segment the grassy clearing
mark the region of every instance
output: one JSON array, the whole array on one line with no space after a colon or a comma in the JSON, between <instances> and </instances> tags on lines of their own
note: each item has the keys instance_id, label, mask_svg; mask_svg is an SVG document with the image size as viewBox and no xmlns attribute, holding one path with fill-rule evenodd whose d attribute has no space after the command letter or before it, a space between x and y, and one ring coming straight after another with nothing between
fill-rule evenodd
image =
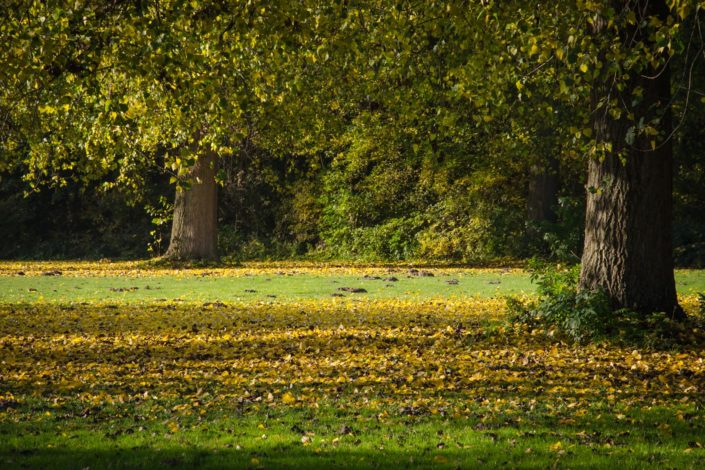
<instances>
[{"instance_id":1,"label":"grassy clearing","mask_svg":"<svg viewBox=\"0 0 705 470\"><path fill-rule=\"evenodd\" d=\"M608 404L597 404L586 419L568 426L555 419L536 419L519 426L515 425L518 413L496 413L491 419L435 416L412 417L402 416L394 409L385 412L396 416L378 418L379 414L368 410L342 415L337 408L267 410L240 415L231 413L207 413L196 419L181 419L179 429L168 426L172 413L162 412L160 421L136 423L130 418L96 418L88 422L66 419L58 426L55 418L41 418L14 426L9 432L36 436L21 439L11 438L5 447L21 442L22 450L5 454L4 469L19 464L41 468L194 468L410 468L456 468L499 467L546 468L552 466L564 468L613 468L616 464L624 468L703 468L702 451L692 445L692 436L701 428L672 419L671 409L631 414L627 421L615 419ZM477 416L483 416L484 410L479 407ZM109 427L101 419L110 421Z\"/></svg>"},{"instance_id":2,"label":"grassy clearing","mask_svg":"<svg viewBox=\"0 0 705 470\"><path fill-rule=\"evenodd\" d=\"M145 272L120 278L102 271L45 276L38 270L0 279L9 283L33 281L122 282L164 282L181 301L150 301L151 297L130 298L127 294L141 294L142 288L110 298L71 296L29 303L4 295L0 310L0 468L81 468L228 467L239 468L381 468L418 467L448 468L503 467L701 468L705 465L704 348L692 345L676 351L661 351L616 344L567 345L505 325L502 299L465 294L443 299L435 283L447 276L399 278L397 285L418 283L414 295L385 297L374 290L333 299L327 280L356 280L388 269L348 269L275 276L280 267L258 267L247 276L232 278L225 271L198 278L198 273ZM248 287L256 277L280 282L277 299L208 297L219 290L180 292L178 288L207 286L209 282L245 282ZM494 289L509 284L512 274L448 272L461 286L475 280ZM683 302L691 314L698 310L694 297L686 295ZM690 286L700 282L700 272L688 273ZM311 279L310 291L296 291L306 277ZM501 275L501 285L484 283Z\"/></svg>"},{"instance_id":3,"label":"grassy clearing","mask_svg":"<svg viewBox=\"0 0 705 470\"><path fill-rule=\"evenodd\" d=\"M59 263L55 264L31 262L27 263L6 263L0 266L0 291L4 302L46 302L53 303L86 302L147 303L168 301L195 302L225 302L254 303L262 301L290 302L311 299L328 299L334 295L363 300L483 297L511 294L528 294L534 291L527 273L519 269L504 268L500 269L429 268L412 268L400 265L380 266L332 266L313 264L298 265L253 263L236 268L204 268L180 269L158 266L147 269L136 263ZM366 289L365 293L351 293L339 290L346 287Z\"/></svg>"},{"instance_id":4,"label":"grassy clearing","mask_svg":"<svg viewBox=\"0 0 705 470\"><path fill-rule=\"evenodd\" d=\"M489 297L508 295L532 295L535 289L526 271L508 268L488 269L475 269L444 267L417 268L421 274L429 273L434 276L415 275L407 266L394 265L383 267L328 266L312 264L298 266L281 263L272 264L254 263L235 268L208 268L178 269L163 267L147 269L135 262L109 263L49 263L25 262L0 264L0 298L3 302L52 303L91 302L148 303L171 301L194 302L234 302L245 303L265 301L280 301L287 302L311 299L325 299L335 295L372 300ZM677 287L682 296L705 292L705 271L679 270L677 274ZM367 292L356 295L339 290L345 287L364 288Z\"/></svg>"},{"instance_id":5,"label":"grassy clearing","mask_svg":"<svg viewBox=\"0 0 705 470\"><path fill-rule=\"evenodd\" d=\"M441 273L433 277L409 277L405 271L384 272L364 275L294 273L252 275L248 276L207 275L199 274L177 277L170 277L166 275L134 277L121 276L87 277L59 276L26 276L0 277L0 288L3 300L11 302L49 302L54 303L112 301L121 303L177 301L192 302L230 302L289 301L330 298L333 294L364 299L380 299L449 298L473 296L489 297L499 295L529 293L533 291L528 275L522 272L506 274L499 272L465 272ZM367 292L355 294L338 290L345 287L362 288ZM452 280L457 280L457 284L448 284ZM393 278L397 281L384 281Z\"/></svg>"}]
</instances>

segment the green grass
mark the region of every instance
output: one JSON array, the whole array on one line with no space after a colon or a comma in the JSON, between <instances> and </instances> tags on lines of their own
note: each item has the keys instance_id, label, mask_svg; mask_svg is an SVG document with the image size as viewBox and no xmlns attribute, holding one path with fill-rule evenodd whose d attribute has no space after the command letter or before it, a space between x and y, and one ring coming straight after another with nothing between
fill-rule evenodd
<instances>
[{"instance_id":1,"label":"green grass","mask_svg":"<svg viewBox=\"0 0 705 470\"><path fill-rule=\"evenodd\" d=\"M316 409L300 408L281 409L262 407L257 411L239 410L223 413L175 417L167 408L157 412L159 419L142 421L136 417L153 413L148 405L131 409L105 409L83 418L76 416L83 412L56 408L25 413L26 421L10 425L6 422L0 425L0 462L3 468L313 468L476 468L481 466L496 468L616 468L701 468L705 463L705 453L700 447L705 427L701 421L689 422L675 419L674 409L648 409L627 411L617 419L618 408L607 402L596 402L588 414L573 424L560 424L564 411L535 410L533 414L518 410L504 410L487 415L487 410L479 408L468 417L455 417L429 413L412 416L397 408L342 412L328 405ZM694 407L680 406L681 411L694 411ZM178 431L167 424L175 422L179 424Z\"/></svg>"},{"instance_id":2,"label":"green grass","mask_svg":"<svg viewBox=\"0 0 705 470\"><path fill-rule=\"evenodd\" d=\"M296 274L272 274L245 276L218 276L186 275L177 277L160 275L91 277L87 276L0 276L0 301L13 303L38 301L55 303L74 302L152 302L176 299L189 302L211 302L290 301L328 298L341 287L358 287L366 289L366 294L343 294L349 297L372 299L423 299L437 297L489 297L501 295L531 294L536 290L527 273L519 271L508 273L476 271L445 273L441 270L433 277L409 277L404 272L392 273L380 277L395 276L399 281L369 280L361 276ZM690 295L705 291L705 270L679 270L676 275L679 294ZM447 284L449 279L458 279L458 285Z\"/></svg>"},{"instance_id":3,"label":"green grass","mask_svg":"<svg viewBox=\"0 0 705 470\"><path fill-rule=\"evenodd\" d=\"M508 294L529 293L533 291L528 275L523 273L511 274L476 273L472 272L432 277L408 277L403 274L393 273L383 277L395 276L399 281L370 280L356 276L296 274L292 275L261 275L237 277L203 276L172 277L166 276L124 277L111 276L107 277L30 276L0 277L0 299L5 302L78 302L82 301L151 302L162 300L242 302L279 299L285 301L330 298L332 293L340 293L348 297L375 299L477 296L486 297ZM367 293L353 294L338 291L342 287L355 287L367 289ZM449 285L446 281L457 278L458 285Z\"/></svg>"},{"instance_id":4,"label":"green grass","mask_svg":"<svg viewBox=\"0 0 705 470\"><path fill-rule=\"evenodd\" d=\"M705 270L682 269L684 270L675 270L676 285L678 293L682 295L693 295L699 293L705 293Z\"/></svg>"},{"instance_id":5,"label":"green grass","mask_svg":"<svg viewBox=\"0 0 705 470\"><path fill-rule=\"evenodd\" d=\"M123 276L0 276L0 468L352 468L685 468L705 468L705 369L702 364L705 344L671 352L616 345L571 345L503 327L497 295L534 292L526 272L434 269L435 277L407 277L404 270L382 276L399 278L394 282L326 272L226 276L184 271L175 276L151 271ZM678 271L679 292L684 295L705 291L705 271ZM346 294L345 299L369 299L373 302L336 302L330 296L343 286L367 288L368 293ZM454 303L429 302L440 297L456 299ZM200 303L218 301L228 304L204 307ZM220 377L226 369L232 382ZM283 400L288 392L297 399Z\"/></svg>"}]
</instances>

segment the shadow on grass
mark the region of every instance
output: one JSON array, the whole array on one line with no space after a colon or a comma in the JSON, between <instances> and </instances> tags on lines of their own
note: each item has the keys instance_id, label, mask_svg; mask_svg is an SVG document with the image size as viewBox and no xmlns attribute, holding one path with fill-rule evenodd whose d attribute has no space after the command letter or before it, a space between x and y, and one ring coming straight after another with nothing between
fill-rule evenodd
<instances>
[{"instance_id":1,"label":"shadow on grass","mask_svg":"<svg viewBox=\"0 0 705 470\"><path fill-rule=\"evenodd\" d=\"M641 468L657 460L663 463L672 461L662 454L631 455L627 449L611 454L603 452L595 454L585 450L578 455L573 451L564 452L527 450L523 449L512 450L507 446L493 445L463 449L424 452L418 451L362 450L358 451L342 450L317 451L314 447L288 446L251 451L230 449L217 451L188 447L165 450L142 448L106 450L98 449L74 450L50 449L34 449L0 454L0 464L2 468L91 469L109 468L151 469L212 468L257 469L264 468L320 469L339 468L362 469L435 468L548 468L552 467L569 468L612 468L618 458L624 468Z\"/></svg>"},{"instance_id":2,"label":"shadow on grass","mask_svg":"<svg viewBox=\"0 0 705 470\"><path fill-rule=\"evenodd\" d=\"M226 415L202 422L215 434L206 434L199 428L173 434L124 433L117 437L108 437L96 428L86 427L81 431L73 424L46 423L34 426L28 423L0 423L0 468L100 469L205 468L283 468L306 469L345 468L357 469L436 468L621 468L704 468L705 451L702 447L702 420L694 414L678 420L673 409L643 409L626 418L594 411L570 424L562 424L551 417L524 415L527 419L484 423L471 419L449 419L436 416L411 420L394 419L384 424L355 423L356 433L344 436L324 431L317 419L331 419L330 410L319 410L323 415L301 426L317 431L306 446L301 443L301 433L290 425L302 416L271 416L273 421L266 440L257 437L261 432L253 424L263 417L240 420ZM234 427L235 433L224 435L213 430ZM351 422L347 416L335 418L340 422ZM147 426L154 430L159 424L152 423Z\"/></svg>"}]
</instances>

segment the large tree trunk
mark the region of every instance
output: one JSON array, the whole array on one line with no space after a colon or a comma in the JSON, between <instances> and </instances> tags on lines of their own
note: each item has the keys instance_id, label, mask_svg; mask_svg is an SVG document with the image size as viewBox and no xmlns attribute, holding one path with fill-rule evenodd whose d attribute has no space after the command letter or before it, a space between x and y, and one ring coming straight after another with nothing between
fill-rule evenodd
<instances>
[{"instance_id":1,"label":"large tree trunk","mask_svg":"<svg viewBox=\"0 0 705 470\"><path fill-rule=\"evenodd\" d=\"M217 188L215 179L216 167L216 155L212 152L206 152L200 156L192 168L190 174L190 186L186 188L177 188L175 201L170 244L165 256L170 259L185 260L214 260L218 258L217 247Z\"/></svg>"},{"instance_id":2,"label":"large tree trunk","mask_svg":"<svg viewBox=\"0 0 705 470\"><path fill-rule=\"evenodd\" d=\"M628 119L624 111L622 118L614 118L597 104L616 91L604 75L593 82L593 125L596 141L611 144L603 160L591 159L588 166L588 186L584 248L580 278L580 288L586 290L604 289L615 308L628 308L644 314L663 312L676 318L683 318L684 314L677 301L673 268L671 233L672 205L672 171L673 159L670 135L672 124L670 112L670 72L665 65L657 70L647 70L632 77L623 93L622 102L631 103L637 86L643 88L643 101L630 110L634 113L633 119ZM656 116L661 116L659 124L660 135L654 147L649 137L638 134L632 139L636 123L643 117L646 123ZM667 9L663 0L638 0L632 8L641 9L648 15L664 15ZM597 34L605 26L598 21L594 27ZM640 32L631 30L624 33L638 36ZM625 2L616 2L624 7Z\"/></svg>"}]
</instances>

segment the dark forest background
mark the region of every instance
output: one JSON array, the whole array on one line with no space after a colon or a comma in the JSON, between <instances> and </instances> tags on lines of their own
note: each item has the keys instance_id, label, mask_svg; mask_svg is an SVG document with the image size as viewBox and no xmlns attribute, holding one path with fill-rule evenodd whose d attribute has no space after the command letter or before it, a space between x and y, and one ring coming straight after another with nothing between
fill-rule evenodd
<instances>
[{"instance_id":1,"label":"dark forest background","mask_svg":"<svg viewBox=\"0 0 705 470\"><path fill-rule=\"evenodd\" d=\"M584 162L562 156L549 174L542 170L537 174L523 148L514 158L503 158L503 165L470 155L449 155L446 162L434 162L433 169L423 160L389 156L393 141L380 146L371 135L334 155L322 155L313 162L286 155L276 155L248 146L224 164L219 204L219 248L224 260L273 259L300 257L327 259L400 260L424 259L476 263L505 258L549 257L561 260L577 260L580 254L584 208ZM70 184L29 193L20 172L0 175L0 257L7 259L60 258L137 258L159 255L168 247L170 206L173 189L165 175L155 173L139 201L98 185ZM674 252L677 265L685 267L705 267L705 116L690 112L675 144L674 219Z\"/></svg>"}]
</instances>

